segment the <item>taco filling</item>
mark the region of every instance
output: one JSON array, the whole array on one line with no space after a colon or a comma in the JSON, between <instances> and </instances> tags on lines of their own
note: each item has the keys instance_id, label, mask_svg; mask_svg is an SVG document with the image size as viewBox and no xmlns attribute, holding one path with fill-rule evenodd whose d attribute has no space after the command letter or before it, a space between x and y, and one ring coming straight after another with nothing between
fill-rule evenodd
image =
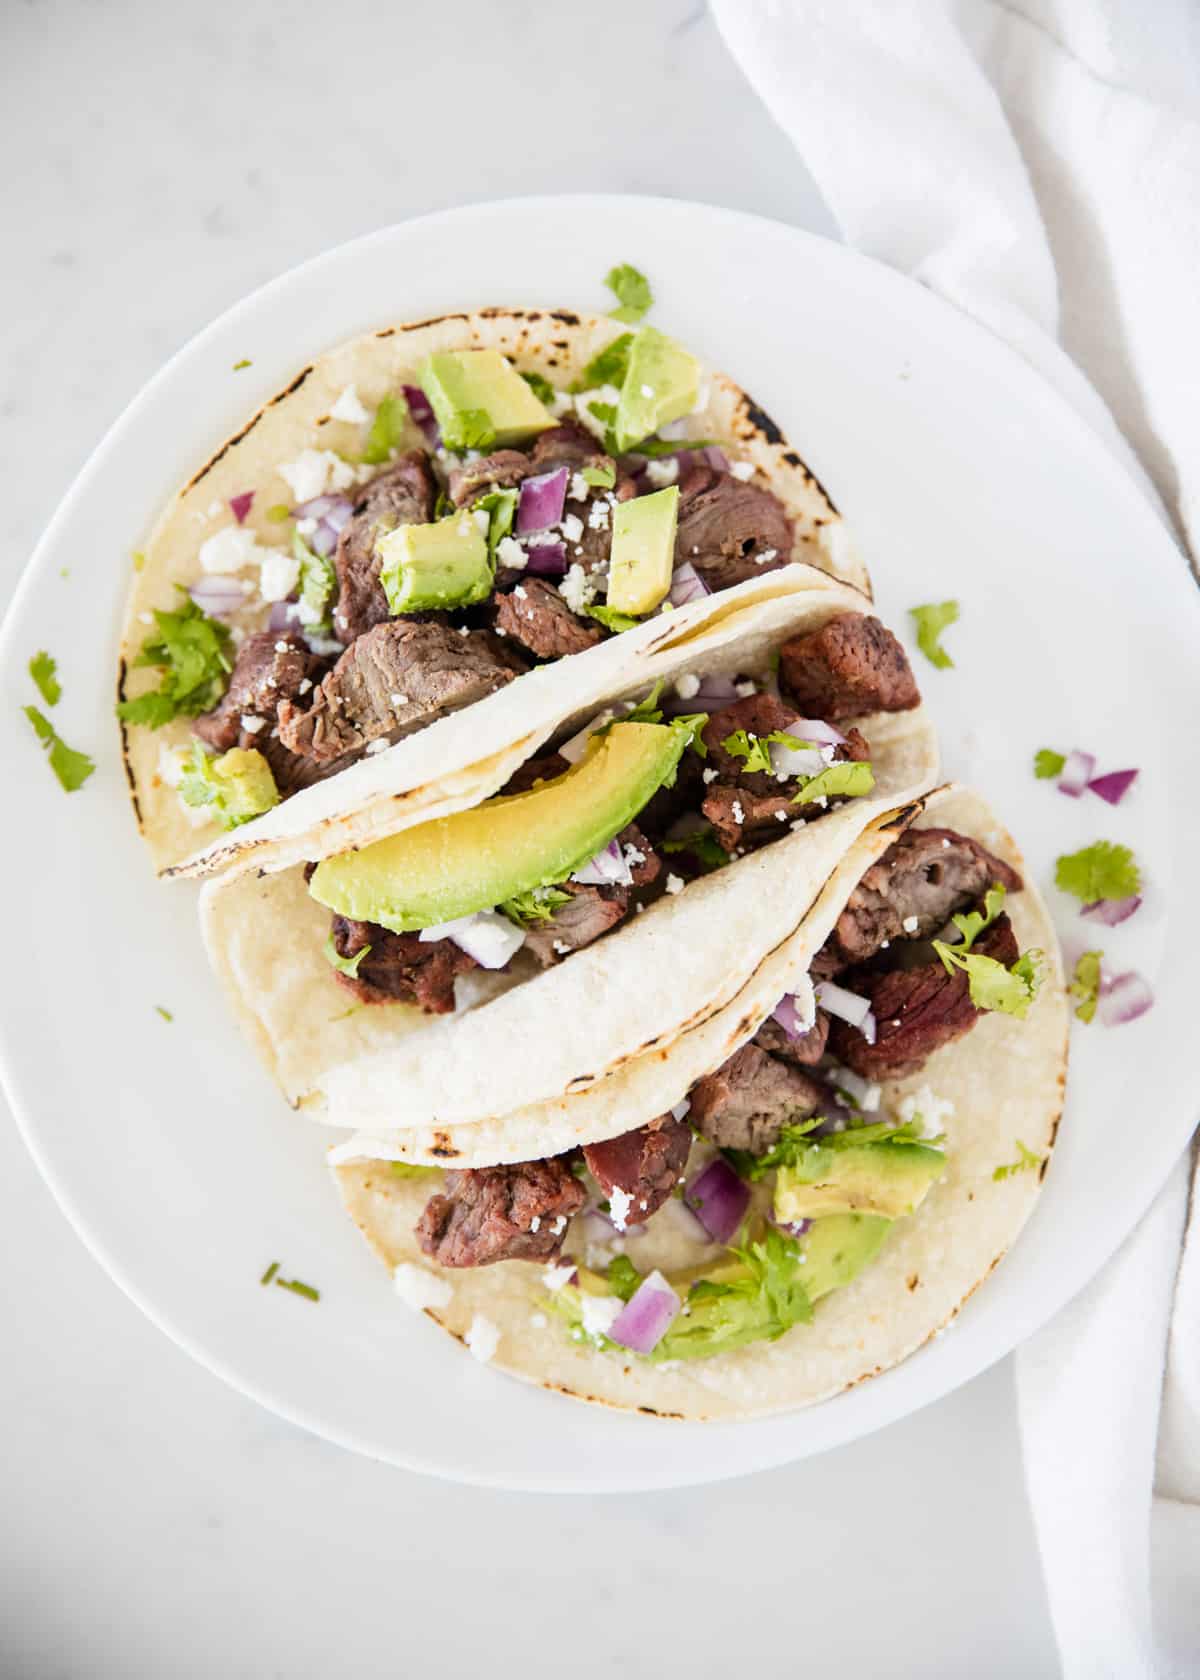
<instances>
[{"instance_id":1,"label":"taco filling","mask_svg":"<svg viewBox=\"0 0 1200 1680\"><path fill-rule=\"evenodd\" d=\"M551 968L612 931L662 895L671 893L875 788L869 742L848 718L916 708L920 698L903 649L876 618L844 612L780 647L777 679L684 676L665 699L662 686L622 713L602 712L586 729L523 765L496 797L476 807L327 860L309 870L309 894L333 912L326 949L333 979L364 1004L412 1003L430 1015L456 1010L456 981L474 968L505 969L523 952L527 969Z\"/></svg>"},{"instance_id":2,"label":"taco filling","mask_svg":"<svg viewBox=\"0 0 1200 1680\"><path fill-rule=\"evenodd\" d=\"M1023 1018L1039 984L1037 951L1021 953L1003 904L1023 887L1016 871L970 836L945 828L909 829L864 873L812 965L818 1007L806 1017L790 994L723 1065L699 1079L676 1109L622 1135L542 1160L448 1172L421 1212L415 1235L425 1257L448 1272L512 1261L535 1262L544 1312L561 1320L566 1334L595 1348L656 1363L709 1357L781 1334L811 1317L820 1298L848 1283L879 1254L894 1223L911 1216L948 1167L943 1104L928 1090L901 1098L887 1081L924 1070L943 1048L968 1033L988 1009ZM437 1170L382 1162L378 1170L407 1177Z\"/></svg>"},{"instance_id":3,"label":"taco filling","mask_svg":"<svg viewBox=\"0 0 1200 1680\"><path fill-rule=\"evenodd\" d=\"M788 564L797 544L792 517L753 464L686 430L702 412L700 367L687 351L647 326L608 345L565 390L539 375L523 376L497 349L436 350L421 365L419 386L403 385L368 414L351 385L330 411L345 453L308 447L228 503L236 519L199 544L199 577L171 609L138 615L151 627L130 665L155 674L117 707L125 724L158 729L180 717L191 722L191 747L163 754L158 772L196 819L236 827L312 783L496 692L536 666L576 655L649 619Z\"/></svg>"}]
</instances>

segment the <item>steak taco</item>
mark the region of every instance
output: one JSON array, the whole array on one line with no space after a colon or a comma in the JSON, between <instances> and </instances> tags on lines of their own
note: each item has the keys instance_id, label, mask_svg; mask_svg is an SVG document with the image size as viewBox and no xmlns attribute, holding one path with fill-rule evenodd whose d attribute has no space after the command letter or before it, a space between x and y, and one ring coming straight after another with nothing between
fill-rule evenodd
<instances>
[{"instance_id":1,"label":"steak taco","mask_svg":"<svg viewBox=\"0 0 1200 1680\"><path fill-rule=\"evenodd\" d=\"M455 1168L438 1170L433 1137L403 1132L353 1138L330 1153L345 1206L408 1300L498 1368L566 1395L689 1420L744 1418L817 1402L900 1361L947 1324L1016 1238L1039 1193L1062 1105L1068 1014L1051 925L1014 845L976 794L947 787L861 833L796 929L779 899L780 937L734 1000L665 1050L649 1052L586 1092L442 1136Z\"/></svg>"},{"instance_id":2,"label":"steak taco","mask_svg":"<svg viewBox=\"0 0 1200 1680\"><path fill-rule=\"evenodd\" d=\"M879 813L933 785L937 770L934 737L902 648L852 591L832 587L766 600L652 659L632 661L615 697L575 714L519 764L493 765L486 797L446 798L447 813L331 855L216 878L200 897L205 942L241 1018L289 1098L347 1127L464 1125L580 1091L721 1011L747 984L769 950L796 927L855 839Z\"/></svg>"},{"instance_id":3,"label":"steak taco","mask_svg":"<svg viewBox=\"0 0 1200 1680\"><path fill-rule=\"evenodd\" d=\"M118 707L134 804L158 868L176 865L208 844L197 870L215 869L369 803L378 779L367 774L334 791L328 785L365 757L388 756L388 790L417 810L451 777L508 748L580 687L607 683L627 656L609 643L652 644L792 585L795 561L865 589L867 580L832 502L771 421L735 386L657 330L564 311L489 309L382 329L324 354L260 409L178 493L152 533L132 582L122 641Z\"/></svg>"}]
</instances>

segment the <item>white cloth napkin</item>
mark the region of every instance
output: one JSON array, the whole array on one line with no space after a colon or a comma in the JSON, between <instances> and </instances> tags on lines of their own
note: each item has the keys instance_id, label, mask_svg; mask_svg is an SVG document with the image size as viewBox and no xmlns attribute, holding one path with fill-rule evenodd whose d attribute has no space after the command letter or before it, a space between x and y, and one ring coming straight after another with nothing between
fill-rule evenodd
<instances>
[{"instance_id":1,"label":"white cloth napkin","mask_svg":"<svg viewBox=\"0 0 1200 1680\"><path fill-rule=\"evenodd\" d=\"M712 0L729 49L811 169L849 243L921 280L1017 348L1080 410L1144 486L1194 555L1200 555L1200 99L1200 7L1195 0ZM1170 1680L1200 1674L1200 1210L1186 1233L1189 1167L1182 1162L1152 1210L1094 1285L1018 1354L1018 1388L1029 1492L1066 1680Z\"/></svg>"}]
</instances>

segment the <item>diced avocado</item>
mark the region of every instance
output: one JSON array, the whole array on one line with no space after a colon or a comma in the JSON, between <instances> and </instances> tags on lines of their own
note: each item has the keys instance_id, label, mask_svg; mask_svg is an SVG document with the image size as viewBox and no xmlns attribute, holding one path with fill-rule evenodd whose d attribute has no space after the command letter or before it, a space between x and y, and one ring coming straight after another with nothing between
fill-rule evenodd
<instances>
[{"instance_id":1,"label":"diced avocado","mask_svg":"<svg viewBox=\"0 0 1200 1680\"><path fill-rule=\"evenodd\" d=\"M470 511L463 510L433 524L400 526L377 539L376 549L380 557L380 580L393 615L432 609L463 606L488 598L494 581L485 530Z\"/></svg>"},{"instance_id":2,"label":"diced avocado","mask_svg":"<svg viewBox=\"0 0 1200 1680\"><path fill-rule=\"evenodd\" d=\"M817 1218L801 1241L803 1257L801 1276L810 1300L815 1301L852 1281L877 1255L891 1226L891 1220L867 1214L847 1213Z\"/></svg>"},{"instance_id":3,"label":"diced avocado","mask_svg":"<svg viewBox=\"0 0 1200 1680\"><path fill-rule=\"evenodd\" d=\"M673 569L679 489L675 486L617 504L613 515L611 552L607 599L608 608L632 615L645 615L655 609L669 591Z\"/></svg>"},{"instance_id":4,"label":"diced avocado","mask_svg":"<svg viewBox=\"0 0 1200 1680\"><path fill-rule=\"evenodd\" d=\"M880 1141L833 1148L816 1142L803 1151L796 1163L778 1169L774 1198L775 1216L784 1223L839 1213L863 1212L894 1218L912 1213L947 1166L944 1152L918 1143Z\"/></svg>"},{"instance_id":5,"label":"diced avocado","mask_svg":"<svg viewBox=\"0 0 1200 1680\"><path fill-rule=\"evenodd\" d=\"M694 410L698 397L700 370L698 361L681 346L652 327L644 327L633 337L625 377L622 384L613 428L618 452L625 452L669 421L680 418Z\"/></svg>"},{"instance_id":6,"label":"diced avocado","mask_svg":"<svg viewBox=\"0 0 1200 1680\"><path fill-rule=\"evenodd\" d=\"M435 352L428 357L420 373L421 385L432 406L446 447L452 450L505 446L523 441L554 426L555 421L528 384L497 350L479 350Z\"/></svg>"},{"instance_id":7,"label":"diced avocado","mask_svg":"<svg viewBox=\"0 0 1200 1680\"><path fill-rule=\"evenodd\" d=\"M539 783L525 793L490 799L471 809L420 825L360 849L320 863L308 888L315 899L337 913L403 933L434 926L563 880L600 850L634 818L662 783L672 776L689 738L686 729L625 721L593 737L586 755L561 776Z\"/></svg>"},{"instance_id":8,"label":"diced avocado","mask_svg":"<svg viewBox=\"0 0 1200 1680\"><path fill-rule=\"evenodd\" d=\"M277 804L279 796L270 764L257 749L232 748L220 756L208 756L197 743L183 769L179 785L179 794L184 803L192 807L207 808L210 816L224 827L232 828L249 821Z\"/></svg>"}]
</instances>

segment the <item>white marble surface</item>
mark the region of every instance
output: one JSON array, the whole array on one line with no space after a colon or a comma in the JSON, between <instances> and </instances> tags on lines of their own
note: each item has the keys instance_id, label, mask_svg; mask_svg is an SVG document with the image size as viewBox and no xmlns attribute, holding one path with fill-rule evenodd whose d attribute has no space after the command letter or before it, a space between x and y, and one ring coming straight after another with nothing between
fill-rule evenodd
<instances>
[{"instance_id":1,"label":"white marble surface","mask_svg":"<svg viewBox=\"0 0 1200 1680\"><path fill-rule=\"evenodd\" d=\"M440 1484L357 1460L278 1421L214 1380L156 1332L84 1254L7 1123L0 1126L0 1675L5 1680L193 1680L470 1671L477 1662L502 1676L567 1661L577 1675L677 1671L715 1678L766 1667L860 1680L880 1675L1036 1679L1058 1673L1022 1487L1010 1372L1004 1365L922 1415L823 1459L714 1489L607 1501L505 1496ZM132 0L10 0L1 19L4 261L0 266L0 443L6 508L3 583L10 588L56 501L107 424L170 351L247 289L327 245L431 207L515 193L585 188L710 199L829 231L820 197L726 57L702 5L689 0L610 0L600 8L474 0L452 7L213 0L195 8ZM19 953L9 952L0 988L20 986ZM508 1631L527 1605L533 1622L529 1642ZM103 1126L104 1092L79 1128Z\"/></svg>"}]
</instances>

